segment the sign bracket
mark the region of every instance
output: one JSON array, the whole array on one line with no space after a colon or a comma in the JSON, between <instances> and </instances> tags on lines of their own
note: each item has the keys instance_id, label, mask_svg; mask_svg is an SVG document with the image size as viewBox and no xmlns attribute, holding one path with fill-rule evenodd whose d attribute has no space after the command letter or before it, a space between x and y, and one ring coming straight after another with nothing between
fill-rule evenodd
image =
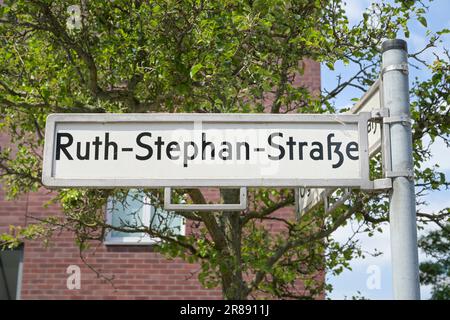
<instances>
[{"instance_id":1,"label":"sign bracket","mask_svg":"<svg viewBox=\"0 0 450 320\"><path fill-rule=\"evenodd\" d=\"M413 170L409 169L411 170L401 171L390 171L386 172L386 177L388 178L405 177L409 179L413 179L414 178L414 174Z\"/></svg>"},{"instance_id":2,"label":"sign bracket","mask_svg":"<svg viewBox=\"0 0 450 320\"><path fill-rule=\"evenodd\" d=\"M247 194L247 187L240 187L240 195L239 193L240 202L233 204L176 204L172 203L172 188L167 186L164 190L164 210L185 211L241 211L247 209L247 203L248 199Z\"/></svg>"},{"instance_id":3,"label":"sign bracket","mask_svg":"<svg viewBox=\"0 0 450 320\"><path fill-rule=\"evenodd\" d=\"M406 75L408 75L409 71L409 68L407 63L402 63L398 64L395 64L389 65L383 68L381 72L381 76L382 76L386 73L392 71L400 71L404 73Z\"/></svg>"}]
</instances>

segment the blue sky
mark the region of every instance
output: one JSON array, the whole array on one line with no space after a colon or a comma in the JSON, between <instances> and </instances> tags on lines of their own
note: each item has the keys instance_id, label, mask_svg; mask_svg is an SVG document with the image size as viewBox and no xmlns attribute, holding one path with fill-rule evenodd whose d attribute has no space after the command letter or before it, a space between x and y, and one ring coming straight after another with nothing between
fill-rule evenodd
<instances>
[{"instance_id":1,"label":"blue sky","mask_svg":"<svg viewBox=\"0 0 450 320\"><path fill-rule=\"evenodd\" d=\"M328 298L335 299L342 299L360 296L371 299L393 299L390 259L389 225L385 224L382 232L370 237L362 235L358 236L363 250L370 252L377 250L383 252L381 256L374 257L368 256L364 259L355 259L351 264L352 271L347 270L337 277L328 276L328 281L335 288ZM436 0L431 3L427 16L428 29L435 31L450 27L450 0ZM352 66L345 66L337 64L334 71L329 70L326 66L322 66L322 87L332 89L336 84L336 75L341 74L344 79L352 74ZM410 54L415 52L426 44L426 29L419 23L415 21L410 24L411 35L407 40ZM429 165L437 163L446 174L450 177L450 151L443 142L439 141L432 148L434 156ZM347 0L346 9L351 23L355 23L362 18L362 13L374 1L368 0ZM427 211L438 210L450 205L450 190L431 193L427 198L428 204ZM362 94L356 89L346 89L335 101L337 107L347 107L353 104L351 98L359 98ZM349 225L338 230L335 235L335 239L345 241L351 233L355 225ZM416 77L422 78L430 75L425 71L416 70L410 67L410 82ZM437 48L423 54L422 58L430 62L433 58L433 51L437 54L442 53L442 48ZM428 299L430 295L430 288L422 286L421 289L422 299ZM450 49L450 37L446 36L442 45ZM374 285L372 281L374 275L379 275L380 282ZM419 252L419 260L423 261L426 257ZM419 235L425 232L421 231Z\"/></svg>"}]
</instances>

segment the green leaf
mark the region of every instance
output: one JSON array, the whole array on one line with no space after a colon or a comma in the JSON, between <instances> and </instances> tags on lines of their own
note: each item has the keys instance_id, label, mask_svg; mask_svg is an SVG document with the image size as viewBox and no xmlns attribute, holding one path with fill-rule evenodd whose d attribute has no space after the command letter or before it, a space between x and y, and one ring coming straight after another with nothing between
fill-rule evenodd
<instances>
[{"instance_id":1,"label":"green leaf","mask_svg":"<svg viewBox=\"0 0 450 320\"><path fill-rule=\"evenodd\" d=\"M425 27L427 27L427 21L425 17L421 16L422 17L418 17L418 21Z\"/></svg>"},{"instance_id":2,"label":"green leaf","mask_svg":"<svg viewBox=\"0 0 450 320\"><path fill-rule=\"evenodd\" d=\"M439 35L449 34L450 33L450 29L445 28L437 32L435 32Z\"/></svg>"},{"instance_id":3,"label":"green leaf","mask_svg":"<svg viewBox=\"0 0 450 320\"><path fill-rule=\"evenodd\" d=\"M326 65L330 70L334 71L334 63L330 62L327 62Z\"/></svg>"},{"instance_id":4,"label":"green leaf","mask_svg":"<svg viewBox=\"0 0 450 320\"><path fill-rule=\"evenodd\" d=\"M190 73L190 77L193 78L194 78L196 74L197 74L199 70L203 68L203 65L200 63L196 64L191 67Z\"/></svg>"}]
</instances>

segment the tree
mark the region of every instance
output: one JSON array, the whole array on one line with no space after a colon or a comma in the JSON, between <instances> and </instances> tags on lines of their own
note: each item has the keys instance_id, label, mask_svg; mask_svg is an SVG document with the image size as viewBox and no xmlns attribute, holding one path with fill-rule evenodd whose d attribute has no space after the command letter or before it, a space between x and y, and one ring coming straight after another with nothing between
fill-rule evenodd
<instances>
[{"instance_id":1,"label":"tree","mask_svg":"<svg viewBox=\"0 0 450 320\"><path fill-rule=\"evenodd\" d=\"M363 92L377 79L380 62L379 48L382 40L403 33L408 36L408 21L417 20L426 26L426 8L421 1L406 0L374 4L357 25L350 25L341 0L255 0L205 1L201 0L163 1L81 0L73 7L74 1L20 0L6 1L0 9L0 99L1 129L10 136L15 149L3 148L0 154L0 174L10 198L41 188L41 151L46 116L53 112L264 112L268 107L271 113L301 112L308 113L337 112L332 100L348 87L355 87ZM353 257L363 254L361 249L352 238L345 244L336 243L331 237L334 231L352 219L360 222L362 232L374 233L388 218L387 193L369 194L355 191L350 202L329 214L320 209L293 219L280 218L273 212L294 202L293 190L257 188L251 191L252 206L244 212L179 212L193 225L194 233L184 236L176 235L163 226L146 228L128 224L118 227L106 223L102 209L110 196L125 201L129 190L60 189L55 199L64 210L64 217L50 217L26 228L12 228L11 233L2 235L3 246L13 246L25 239L49 238L56 228L72 230L82 251L93 241L102 240L107 231L142 232L163 239L158 247L162 253L201 264L199 279L207 287L221 286L225 299L244 299L261 293L280 298L311 298L330 288L319 275L326 271L341 273ZM413 98L415 172L419 194L449 186L445 176L435 168L421 168L422 163L430 157L430 145L423 145L423 137L448 140L448 96L449 76L448 57L437 57L432 66L421 59L422 50L409 56L418 66L432 69L433 77L425 82L418 81L411 91ZM313 59L332 69L336 62L355 65L358 69L350 79L338 78L336 88L318 94L292 84L293 77L304 72L302 59ZM449 217L446 209L438 213L418 212L420 220L440 223ZM199 190L178 190L179 197L186 195L196 203L205 203L205 198ZM274 220L283 224L285 232L273 234L266 223ZM438 44L443 32L431 33L425 50ZM224 201L231 202L237 197L236 191L223 189L221 193ZM159 206L161 190L143 190ZM308 290L299 296L293 288L297 280L302 280ZM375 176L380 160L374 159L372 164Z\"/></svg>"},{"instance_id":2,"label":"tree","mask_svg":"<svg viewBox=\"0 0 450 320\"><path fill-rule=\"evenodd\" d=\"M429 232L426 236L421 237L419 244L420 248L429 256L434 260L425 261L420 264L420 269L421 283L427 285L432 285L432 294L431 299L436 300L449 300L450 298L450 247L450 224L448 223L443 227L444 228Z\"/></svg>"}]
</instances>

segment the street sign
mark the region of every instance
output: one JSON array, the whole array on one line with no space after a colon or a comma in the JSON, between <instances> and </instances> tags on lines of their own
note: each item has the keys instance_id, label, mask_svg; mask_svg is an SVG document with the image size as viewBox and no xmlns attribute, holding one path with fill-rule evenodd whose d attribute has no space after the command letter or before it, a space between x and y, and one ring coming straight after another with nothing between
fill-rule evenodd
<instances>
[{"instance_id":1,"label":"street sign","mask_svg":"<svg viewBox=\"0 0 450 320\"><path fill-rule=\"evenodd\" d=\"M300 187L299 190L298 199L299 201L297 210L302 213L307 212L315 208L324 201L324 196L326 195L327 189L323 188L308 188Z\"/></svg>"},{"instance_id":2,"label":"street sign","mask_svg":"<svg viewBox=\"0 0 450 320\"><path fill-rule=\"evenodd\" d=\"M371 114L363 112L356 115L328 115L294 114L282 115L260 114L54 114L47 117L43 175L43 184L52 187L68 187L72 186L97 187L200 187L204 186L229 187L259 187L263 186L284 187L293 186L370 188L367 124Z\"/></svg>"},{"instance_id":3,"label":"street sign","mask_svg":"<svg viewBox=\"0 0 450 320\"><path fill-rule=\"evenodd\" d=\"M382 108L381 104L380 87L380 80L377 80L351 109L348 113L351 114L357 114L361 112L371 112L375 110L381 110ZM369 154L370 157L372 157L380 151L381 147L381 125L378 123L370 122L368 128Z\"/></svg>"},{"instance_id":4,"label":"street sign","mask_svg":"<svg viewBox=\"0 0 450 320\"><path fill-rule=\"evenodd\" d=\"M361 112L370 112L382 109L381 103L380 86L381 81L377 80L349 111L345 114L357 114ZM298 209L300 213L308 212L324 202L325 197L333 193L334 189L316 188L299 189L299 198ZM374 157L381 149L381 142L382 136L380 123L373 122L369 122L367 130L368 132L369 158Z\"/></svg>"}]
</instances>

